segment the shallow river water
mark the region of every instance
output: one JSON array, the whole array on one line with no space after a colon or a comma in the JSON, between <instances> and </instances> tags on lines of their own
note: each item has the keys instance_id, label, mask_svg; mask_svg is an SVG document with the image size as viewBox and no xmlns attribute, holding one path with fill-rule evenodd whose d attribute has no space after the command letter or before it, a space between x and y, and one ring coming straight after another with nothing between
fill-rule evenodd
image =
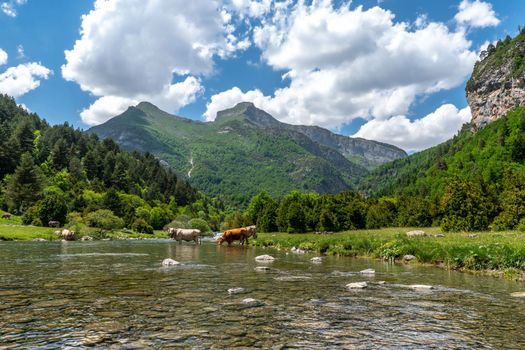
<instances>
[{"instance_id":1,"label":"shallow river water","mask_svg":"<svg viewBox=\"0 0 525 350\"><path fill-rule=\"evenodd\" d=\"M167 241L104 241L51 243L0 242L0 349L23 348L80 348L89 346L114 349L171 348L219 349L242 348L287 349L525 349L525 299L511 298L510 293L525 290L525 284L487 277L480 277L428 267L393 265L371 260L325 257L320 265L309 262L312 255L288 254L270 249L217 246L211 241L198 246ZM270 254L276 258L268 272L255 272L255 255ZM347 290L345 284L367 280L369 287L363 290ZM406 287L412 284L426 284L436 287L429 291L417 291ZM164 258L173 258L183 264L168 268L160 266ZM364 276L356 273L367 268L376 269L376 276ZM228 295L228 288L243 287L244 293ZM255 303L243 304L245 298L257 299Z\"/></svg>"}]
</instances>

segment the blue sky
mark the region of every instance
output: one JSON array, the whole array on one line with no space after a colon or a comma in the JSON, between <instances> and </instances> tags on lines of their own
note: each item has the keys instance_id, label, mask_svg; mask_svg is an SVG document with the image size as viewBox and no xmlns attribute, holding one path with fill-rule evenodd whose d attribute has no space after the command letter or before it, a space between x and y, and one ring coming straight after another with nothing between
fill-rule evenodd
<instances>
[{"instance_id":1,"label":"blue sky","mask_svg":"<svg viewBox=\"0 0 525 350\"><path fill-rule=\"evenodd\" d=\"M83 129L104 121L137 101L146 99L173 113L200 120L212 120L216 111L243 100L250 100L282 121L300 124L317 124L342 133L393 143L409 151L422 149L447 139L469 118L463 87L480 47L508 34L514 36L525 12L525 2L518 0L492 1L468 0L419 0L307 1L301 3L264 0L195 0L190 7L186 1L174 0L158 6L147 1L123 0L100 1L95 10L95 1L67 0L42 1L30 0L0 1L0 48L8 57L0 67L0 92L15 94L17 101L54 124L66 121ZM186 22L179 24L181 13ZM422 64L426 59L436 64ZM72 52L66 59L65 50ZM393 51L391 45L401 45Z\"/></svg>"}]
</instances>

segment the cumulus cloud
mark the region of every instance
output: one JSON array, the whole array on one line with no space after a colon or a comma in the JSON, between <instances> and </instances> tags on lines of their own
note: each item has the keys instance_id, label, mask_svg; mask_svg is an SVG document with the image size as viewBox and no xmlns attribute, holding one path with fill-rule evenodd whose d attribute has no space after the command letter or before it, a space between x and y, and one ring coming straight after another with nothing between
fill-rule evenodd
<instances>
[{"instance_id":1,"label":"cumulus cloud","mask_svg":"<svg viewBox=\"0 0 525 350\"><path fill-rule=\"evenodd\" d=\"M0 74L0 93L7 94L16 98L25 94L30 91L35 89L40 86L40 81L43 79L47 79L53 72L39 63L31 62L8 68L7 70Z\"/></svg>"},{"instance_id":2,"label":"cumulus cloud","mask_svg":"<svg viewBox=\"0 0 525 350\"><path fill-rule=\"evenodd\" d=\"M155 96L143 95L138 95L132 98L108 95L98 99L80 114L82 121L86 124L91 126L100 124L105 122L111 118L120 114L130 106L135 105L142 101L148 101L153 103L163 110L176 110L194 101L197 95L202 92L202 87L199 80L194 77L188 77L182 82L170 85L167 90Z\"/></svg>"},{"instance_id":3,"label":"cumulus cloud","mask_svg":"<svg viewBox=\"0 0 525 350\"><path fill-rule=\"evenodd\" d=\"M471 49L471 44L463 30L452 31L444 24L420 19L415 24L396 22L392 13L377 6L366 10L359 6L352 10L347 4L337 8L329 1L314 1L310 5L300 2L292 5L288 2L272 8L272 12L253 32L254 43L261 49L264 61L277 70L285 71L283 78L289 79L289 86L276 90L272 96L264 96L257 90L243 92L235 87L212 97L205 115L208 120L212 120L218 107L244 100L250 100L282 121L294 124L314 124L332 128L340 126L358 117L383 120L395 115L405 115L417 96L455 87L463 82L470 73L477 58L477 53Z\"/></svg>"},{"instance_id":4,"label":"cumulus cloud","mask_svg":"<svg viewBox=\"0 0 525 350\"><path fill-rule=\"evenodd\" d=\"M481 27L479 28L495 26L499 25L500 21L492 7L492 4L483 1L477 0L472 1L468 0L462 0L459 6L459 10L455 17L456 22L460 25L464 25L474 27Z\"/></svg>"},{"instance_id":5,"label":"cumulus cloud","mask_svg":"<svg viewBox=\"0 0 525 350\"><path fill-rule=\"evenodd\" d=\"M84 114L86 122L93 123L114 116L116 109L113 105L104 112L103 106L109 106L108 101L119 101L118 106L126 99L136 101L143 99L151 101L159 100L166 101L172 112L194 99L196 94L202 91L199 81L196 77L211 75L214 69L214 56L227 57L237 50L245 49L250 44L243 38L237 38L236 29L230 25L231 15L222 11L222 3L214 0L194 0L190 2L183 0L161 1L127 0L97 0L92 11L82 17L81 35L71 50L65 51L66 64L62 66L62 74L65 79L79 84L82 89L102 98L98 104L91 106ZM179 80L189 75L185 83L191 85L192 96L179 91L181 85L173 84L173 80Z\"/></svg>"},{"instance_id":6,"label":"cumulus cloud","mask_svg":"<svg viewBox=\"0 0 525 350\"><path fill-rule=\"evenodd\" d=\"M470 108L466 107L462 109L457 108L451 104L444 104L430 114L420 119L412 121L403 115L392 117L384 120L374 119L361 126L360 130L353 136L380 141L392 144L408 151L418 151L438 144L452 137L460 128L465 123L469 122L471 118Z\"/></svg>"},{"instance_id":7,"label":"cumulus cloud","mask_svg":"<svg viewBox=\"0 0 525 350\"><path fill-rule=\"evenodd\" d=\"M0 48L0 65L2 65L6 64L8 59L8 55L5 51Z\"/></svg>"}]
</instances>

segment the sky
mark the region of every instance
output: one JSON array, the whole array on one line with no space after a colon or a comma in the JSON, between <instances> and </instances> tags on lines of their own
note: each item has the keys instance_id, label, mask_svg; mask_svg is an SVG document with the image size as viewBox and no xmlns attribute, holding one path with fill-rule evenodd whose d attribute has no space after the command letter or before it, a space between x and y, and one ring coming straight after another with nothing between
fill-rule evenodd
<instances>
[{"instance_id":1,"label":"sky","mask_svg":"<svg viewBox=\"0 0 525 350\"><path fill-rule=\"evenodd\" d=\"M100 124L142 101L148 101L171 113L202 121L213 121L217 112L243 101L250 101L284 123L318 125L342 134L390 143L412 152L427 148L451 138L471 117L463 89L483 48L507 35L516 36L519 25L524 25L525 1L519 0L370 0L352 1L332 0L169 0L55 0L51 2L32 0L0 0L0 92L14 97L19 104L54 124L68 123L82 129Z\"/></svg>"}]
</instances>

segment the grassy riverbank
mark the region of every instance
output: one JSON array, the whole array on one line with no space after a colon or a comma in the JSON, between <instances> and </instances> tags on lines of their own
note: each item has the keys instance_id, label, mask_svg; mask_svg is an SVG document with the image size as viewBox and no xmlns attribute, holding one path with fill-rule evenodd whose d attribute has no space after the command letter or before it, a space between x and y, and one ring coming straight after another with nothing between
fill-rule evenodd
<instances>
[{"instance_id":1,"label":"grassy riverbank","mask_svg":"<svg viewBox=\"0 0 525 350\"><path fill-rule=\"evenodd\" d=\"M451 233L442 233L439 228L423 229L429 235L425 237L407 237L406 232L410 230L406 228L390 228L378 230L361 230L338 233L329 235L273 233L267 234L259 234L253 245L286 249L294 247L318 252L324 254L332 254L350 256L364 256L392 260L402 260L405 255L413 255L419 263L438 265L446 268L473 271L481 271L500 274L512 279L522 278L525 270L525 233L513 231L505 232Z\"/></svg>"},{"instance_id":2,"label":"grassy riverbank","mask_svg":"<svg viewBox=\"0 0 525 350\"><path fill-rule=\"evenodd\" d=\"M0 223L0 241L29 241L37 239L45 239L50 241L57 240L62 240L61 236L54 234L57 229L55 228L51 228L12 224L4 224ZM107 231L103 231L99 229L91 228L87 228L76 238L79 239L83 236L90 236L96 239L117 239L140 238L167 238L167 235L165 231L155 231L153 235L147 234L142 234L128 230Z\"/></svg>"}]
</instances>

